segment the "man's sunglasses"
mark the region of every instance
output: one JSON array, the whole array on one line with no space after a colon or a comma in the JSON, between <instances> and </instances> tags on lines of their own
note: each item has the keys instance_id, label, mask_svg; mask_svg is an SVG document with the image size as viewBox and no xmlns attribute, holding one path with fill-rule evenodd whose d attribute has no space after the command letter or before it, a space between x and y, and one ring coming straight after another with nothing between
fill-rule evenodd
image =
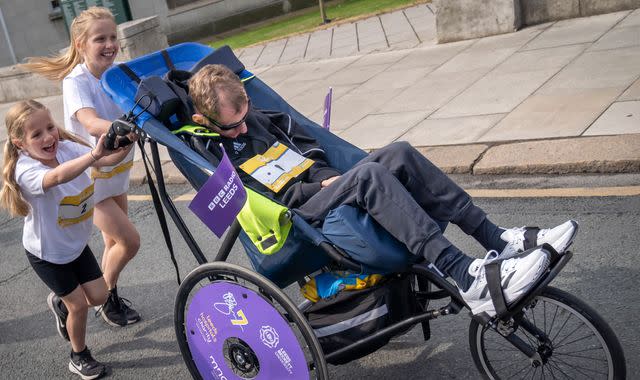
<instances>
[{"instance_id":1,"label":"man's sunglasses","mask_svg":"<svg viewBox=\"0 0 640 380\"><path fill-rule=\"evenodd\" d=\"M203 115L209 122L217 127L222 130L231 130L236 128L240 126L245 122L251 107L251 101L249 98L247 105L247 111L243 117L242 118L242 119L237 122L230 124L220 124L219 122L212 118L208 116L203 114Z\"/></svg>"}]
</instances>

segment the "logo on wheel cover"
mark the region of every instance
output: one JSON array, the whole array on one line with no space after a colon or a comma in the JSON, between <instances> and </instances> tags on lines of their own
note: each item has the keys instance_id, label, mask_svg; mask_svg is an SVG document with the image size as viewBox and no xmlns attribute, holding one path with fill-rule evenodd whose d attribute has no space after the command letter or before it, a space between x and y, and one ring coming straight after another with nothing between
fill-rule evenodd
<instances>
[{"instance_id":1,"label":"logo on wheel cover","mask_svg":"<svg viewBox=\"0 0 640 380\"><path fill-rule=\"evenodd\" d=\"M269 326L262 326L260 330L260 338L265 345L270 348L276 348L279 342L279 336L277 332L273 327Z\"/></svg>"}]
</instances>

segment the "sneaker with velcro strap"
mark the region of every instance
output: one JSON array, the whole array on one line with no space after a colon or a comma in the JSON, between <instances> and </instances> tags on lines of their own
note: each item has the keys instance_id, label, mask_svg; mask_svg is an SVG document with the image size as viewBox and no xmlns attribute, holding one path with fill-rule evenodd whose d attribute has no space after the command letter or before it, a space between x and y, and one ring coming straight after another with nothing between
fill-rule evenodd
<instances>
[{"instance_id":1,"label":"sneaker with velcro strap","mask_svg":"<svg viewBox=\"0 0 640 380\"><path fill-rule=\"evenodd\" d=\"M47 298L47 304L49 308L53 314L55 318L56 324L56 328L60 336L64 339L68 341L70 340L66 326L66 321L68 314L62 300L55 294L52 291Z\"/></svg>"},{"instance_id":2,"label":"sneaker with velcro strap","mask_svg":"<svg viewBox=\"0 0 640 380\"><path fill-rule=\"evenodd\" d=\"M573 242L578 230L578 223L572 219L555 227L547 229L541 229L537 227L523 227L507 229L501 234L500 238L507 243L506 247L501 251L500 256L508 256L531 249L546 243L550 245L560 254L564 253Z\"/></svg>"},{"instance_id":3,"label":"sneaker with velcro strap","mask_svg":"<svg viewBox=\"0 0 640 380\"><path fill-rule=\"evenodd\" d=\"M508 304L514 303L523 297L548 268L550 263L550 254L542 247L538 247L506 258L495 251L490 251L484 259L477 259L473 261L468 270L469 275L475 278L468 290L459 292L471 310L472 314L477 315L483 313L490 317L496 316L496 308L490 292L490 287L501 290L504 300ZM487 274L487 266L494 262L499 265L499 279L494 279L500 284L490 284Z\"/></svg>"},{"instance_id":4,"label":"sneaker with velcro strap","mask_svg":"<svg viewBox=\"0 0 640 380\"><path fill-rule=\"evenodd\" d=\"M85 348L82 352L78 353L71 351L70 357L70 361L68 366L70 371L80 376L84 380L90 380L98 378L106 373L106 366L93 358L89 349Z\"/></svg>"}]
</instances>

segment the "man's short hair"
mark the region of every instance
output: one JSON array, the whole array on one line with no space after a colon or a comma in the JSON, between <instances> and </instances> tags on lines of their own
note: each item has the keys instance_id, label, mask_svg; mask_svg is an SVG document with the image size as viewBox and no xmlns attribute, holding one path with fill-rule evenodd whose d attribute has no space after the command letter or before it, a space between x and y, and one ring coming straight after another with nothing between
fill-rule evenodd
<instances>
[{"instance_id":1,"label":"man's short hair","mask_svg":"<svg viewBox=\"0 0 640 380\"><path fill-rule=\"evenodd\" d=\"M219 116L220 96L224 97L226 102L240 112L242 106L248 101L248 98L243 85L238 76L225 66L217 64L210 64L201 68L189 81L189 93L198 112L206 114L208 116Z\"/></svg>"}]
</instances>

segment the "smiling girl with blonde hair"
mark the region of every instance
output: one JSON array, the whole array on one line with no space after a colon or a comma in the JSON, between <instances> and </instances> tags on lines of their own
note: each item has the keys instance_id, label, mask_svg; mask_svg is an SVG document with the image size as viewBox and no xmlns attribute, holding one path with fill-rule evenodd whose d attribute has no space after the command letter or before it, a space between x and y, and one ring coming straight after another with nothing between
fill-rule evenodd
<instances>
[{"instance_id":1,"label":"smiling girl with blonde hair","mask_svg":"<svg viewBox=\"0 0 640 380\"><path fill-rule=\"evenodd\" d=\"M105 366L94 359L85 343L88 306L101 305L106 301L108 294L106 284L96 260L88 245L92 228L91 218L94 210L94 184L86 172L87 168L118 163L126 156L130 148L109 151L103 147L105 135L101 135L94 149L56 126L48 109L37 101L27 100L14 105L6 114L7 140L4 151L3 184L0 193L0 207L7 209L11 216L24 216L23 243L28 261L36 273L52 292L47 299L49 307L56 316L58 333L71 343L72 349L68 366L70 371L79 375L84 379L94 379L104 374Z\"/></svg>"},{"instance_id":2,"label":"smiling girl with blonde hair","mask_svg":"<svg viewBox=\"0 0 640 380\"><path fill-rule=\"evenodd\" d=\"M95 145L99 136L108 132L112 121L124 114L101 88L99 81L105 71L114 65L115 58L119 50L115 19L108 9L103 7L90 7L75 18L70 29L71 43L66 52L54 57L31 57L25 67L52 80L62 80L64 108L64 120L65 128ZM114 326L123 326L140 321L140 316L117 294L117 281L126 264L136 255L140 245L140 237L128 216L127 192L129 187L129 172L133 165L134 149L118 166L106 166L93 169L92 176L95 180L95 193L96 203L94 217L94 223L102 232L105 247L102 259L102 268L110 294L108 300L98 311L106 322ZM128 138L133 142L138 138L131 133Z\"/></svg>"}]
</instances>

